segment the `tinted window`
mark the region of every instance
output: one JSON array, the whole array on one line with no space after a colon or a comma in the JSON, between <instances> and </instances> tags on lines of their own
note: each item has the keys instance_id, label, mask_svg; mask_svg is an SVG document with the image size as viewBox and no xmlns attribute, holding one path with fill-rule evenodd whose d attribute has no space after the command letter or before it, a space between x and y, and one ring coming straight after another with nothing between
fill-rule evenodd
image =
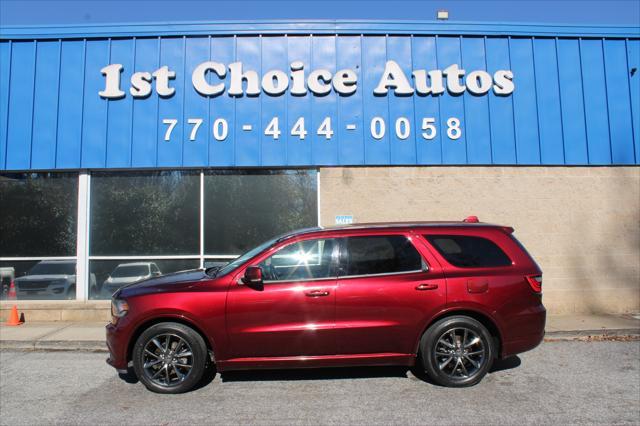
<instances>
[{"instance_id":1,"label":"tinted window","mask_svg":"<svg viewBox=\"0 0 640 426\"><path fill-rule=\"evenodd\" d=\"M0 177L0 257L33 257L76 256L78 174L58 173L2 173Z\"/></svg>"},{"instance_id":2,"label":"tinted window","mask_svg":"<svg viewBox=\"0 0 640 426\"><path fill-rule=\"evenodd\" d=\"M489 267L508 266L512 264L511 260L508 257L498 246L488 239L478 237L446 235L433 235L429 236L425 236L428 240L448 262L457 267Z\"/></svg>"},{"instance_id":3,"label":"tinted window","mask_svg":"<svg viewBox=\"0 0 640 426\"><path fill-rule=\"evenodd\" d=\"M346 260L346 275L361 275L393 273L422 270L423 266L421 256L405 236L372 236L370 237L352 237L346 239L347 253Z\"/></svg>"},{"instance_id":4,"label":"tinted window","mask_svg":"<svg viewBox=\"0 0 640 426\"><path fill-rule=\"evenodd\" d=\"M332 260L334 249L336 243L334 239L326 240L321 239L319 240L308 240L291 244L281 249L260 264L263 270L263 274L265 281L287 281L294 280L298 281L312 279L327 278L336 275L333 265Z\"/></svg>"},{"instance_id":5,"label":"tinted window","mask_svg":"<svg viewBox=\"0 0 640 426\"><path fill-rule=\"evenodd\" d=\"M261 170L259 171L214 171L206 172L204 179L204 232L205 254L215 257L217 255L238 255L274 236L297 229L317 226L317 172L312 170Z\"/></svg>"},{"instance_id":6,"label":"tinted window","mask_svg":"<svg viewBox=\"0 0 640 426\"><path fill-rule=\"evenodd\" d=\"M157 172L95 173L91 179L91 228L90 255L96 255L171 255L198 254L199 247L199 174L195 172L179 171L163 171Z\"/></svg>"}]
</instances>

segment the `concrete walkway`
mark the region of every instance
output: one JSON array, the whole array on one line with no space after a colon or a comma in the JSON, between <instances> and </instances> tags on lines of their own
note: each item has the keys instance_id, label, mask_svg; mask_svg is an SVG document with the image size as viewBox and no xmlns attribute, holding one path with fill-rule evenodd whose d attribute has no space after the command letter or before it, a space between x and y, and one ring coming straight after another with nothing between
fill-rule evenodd
<instances>
[{"instance_id":1,"label":"concrete walkway","mask_svg":"<svg viewBox=\"0 0 640 426\"><path fill-rule=\"evenodd\" d=\"M76 322L29 322L18 326L12 326L0 325L0 349L47 350L74 350L106 352L105 337L105 322L82 323ZM571 340L585 338L594 338L598 339L619 336L630 336L634 338L640 338L640 315L562 315L562 316L547 316L546 340Z\"/></svg>"}]
</instances>

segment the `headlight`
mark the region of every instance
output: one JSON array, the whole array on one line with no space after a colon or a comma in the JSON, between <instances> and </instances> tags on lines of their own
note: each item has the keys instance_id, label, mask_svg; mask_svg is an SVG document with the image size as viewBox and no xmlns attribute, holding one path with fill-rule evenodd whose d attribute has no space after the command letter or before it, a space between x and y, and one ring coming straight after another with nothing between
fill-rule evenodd
<instances>
[{"instance_id":1,"label":"headlight","mask_svg":"<svg viewBox=\"0 0 640 426\"><path fill-rule=\"evenodd\" d=\"M126 315L129 309L128 303L124 300L116 299L112 299L111 304L112 324L116 324L117 320L122 317Z\"/></svg>"}]
</instances>

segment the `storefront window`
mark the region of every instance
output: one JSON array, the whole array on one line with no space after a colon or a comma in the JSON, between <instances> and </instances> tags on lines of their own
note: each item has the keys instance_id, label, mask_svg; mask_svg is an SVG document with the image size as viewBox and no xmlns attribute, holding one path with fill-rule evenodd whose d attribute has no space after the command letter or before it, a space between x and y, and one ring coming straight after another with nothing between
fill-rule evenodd
<instances>
[{"instance_id":1,"label":"storefront window","mask_svg":"<svg viewBox=\"0 0 640 426\"><path fill-rule=\"evenodd\" d=\"M74 299L76 288L76 249L78 181L77 174L65 173L10 173L0 175L0 259L0 299L36 299L40 300L55 299Z\"/></svg>"},{"instance_id":2,"label":"storefront window","mask_svg":"<svg viewBox=\"0 0 640 426\"><path fill-rule=\"evenodd\" d=\"M194 255L199 253L199 172L162 171L149 173L136 173L122 172L93 174L91 182L91 211L90 256L170 255Z\"/></svg>"},{"instance_id":3,"label":"storefront window","mask_svg":"<svg viewBox=\"0 0 640 426\"><path fill-rule=\"evenodd\" d=\"M0 257L29 257L76 256L76 250L78 178L77 174L57 173L13 173L11 174L0 174Z\"/></svg>"},{"instance_id":4,"label":"storefront window","mask_svg":"<svg viewBox=\"0 0 640 426\"><path fill-rule=\"evenodd\" d=\"M240 173L236 171L222 172L207 172L204 177L204 229L205 255L239 255L273 236L293 230L317 225L317 172L313 170L262 170Z\"/></svg>"}]
</instances>

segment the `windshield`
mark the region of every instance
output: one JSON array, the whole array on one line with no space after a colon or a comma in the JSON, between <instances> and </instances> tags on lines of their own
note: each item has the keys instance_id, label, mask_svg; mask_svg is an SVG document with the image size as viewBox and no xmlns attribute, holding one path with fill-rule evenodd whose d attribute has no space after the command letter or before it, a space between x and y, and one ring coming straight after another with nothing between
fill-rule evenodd
<instances>
[{"instance_id":1,"label":"windshield","mask_svg":"<svg viewBox=\"0 0 640 426\"><path fill-rule=\"evenodd\" d=\"M54 263L50 262L48 263L40 262L30 269L28 275L75 275L75 262L65 262L67 263L59 262Z\"/></svg>"},{"instance_id":2,"label":"windshield","mask_svg":"<svg viewBox=\"0 0 640 426\"><path fill-rule=\"evenodd\" d=\"M124 277L130 277L145 276L149 274L149 269L148 265L133 265L129 266L120 266L115 269L111 275L111 277L115 278Z\"/></svg>"},{"instance_id":3,"label":"windshield","mask_svg":"<svg viewBox=\"0 0 640 426\"><path fill-rule=\"evenodd\" d=\"M274 244L283 236L279 236L269 240L245 253L220 269L214 276L222 276L229 273L237 268L253 257Z\"/></svg>"}]
</instances>

